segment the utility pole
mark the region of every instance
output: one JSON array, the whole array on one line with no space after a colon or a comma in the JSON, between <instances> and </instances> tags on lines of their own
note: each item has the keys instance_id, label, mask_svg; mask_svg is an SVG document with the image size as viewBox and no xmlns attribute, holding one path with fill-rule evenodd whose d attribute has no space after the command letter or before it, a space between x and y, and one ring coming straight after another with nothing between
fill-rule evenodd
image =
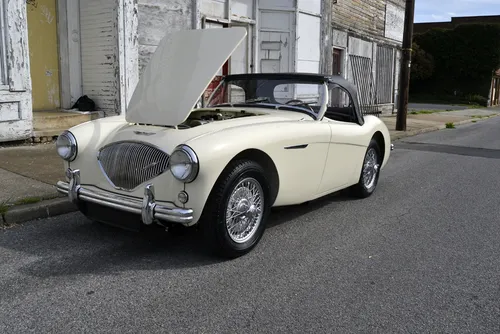
<instances>
[{"instance_id":1,"label":"utility pole","mask_svg":"<svg viewBox=\"0 0 500 334\"><path fill-rule=\"evenodd\" d=\"M409 84L411 68L412 43L413 35L414 16L415 6L415 0L406 0L405 14L404 29L404 33L402 47L402 56L400 74L398 105L396 125L396 131L406 131L407 113L409 90Z\"/></svg>"}]
</instances>

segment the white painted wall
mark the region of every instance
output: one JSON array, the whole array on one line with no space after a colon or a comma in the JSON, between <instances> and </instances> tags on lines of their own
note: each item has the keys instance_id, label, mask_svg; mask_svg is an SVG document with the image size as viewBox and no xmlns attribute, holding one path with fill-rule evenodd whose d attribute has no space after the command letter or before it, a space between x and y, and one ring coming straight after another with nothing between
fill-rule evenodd
<instances>
[{"instance_id":1,"label":"white painted wall","mask_svg":"<svg viewBox=\"0 0 500 334\"><path fill-rule=\"evenodd\" d=\"M231 3L231 19L255 19L254 10L254 1L256 0L232 0Z\"/></svg>"},{"instance_id":2,"label":"white painted wall","mask_svg":"<svg viewBox=\"0 0 500 334\"><path fill-rule=\"evenodd\" d=\"M260 25L259 34L259 44L258 42L260 65L260 72L276 73L279 72L289 72L293 71L293 60L294 38L295 34L294 29L294 12L280 11L261 10L259 20Z\"/></svg>"},{"instance_id":3,"label":"white painted wall","mask_svg":"<svg viewBox=\"0 0 500 334\"><path fill-rule=\"evenodd\" d=\"M294 9L295 7L295 1L297 0L259 0L258 4L260 9L281 9L279 10L288 9Z\"/></svg>"},{"instance_id":4,"label":"white painted wall","mask_svg":"<svg viewBox=\"0 0 500 334\"><path fill-rule=\"evenodd\" d=\"M70 109L82 94L82 72L80 42L80 10L79 1L71 0L61 0L56 2L58 7L57 24L59 45L60 73L61 107L64 109Z\"/></svg>"},{"instance_id":5,"label":"white painted wall","mask_svg":"<svg viewBox=\"0 0 500 334\"><path fill-rule=\"evenodd\" d=\"M240 23L232 23L231 26L234 27L240 26L247 29L247 35L243 41L233 53L230 58L230 73L233 74L251 73L252 71L249 65L253 64L253 52L252 48L253 44L253 26L248 24Z\"/></svg>"},{"instance_id":6,"label":"white painted wall","mask_svg":"<svg viewBox=\"0 0 500 334\"><path fill-rule=\"evenodd\" d=\"M4 56L2 61L3 75L3 84L0 84L0 142L26 139L32 136L32 111L31 80L29 64L26 7L25 1L9 1L1 0L3 10L0 14L4 20L2 29L0 31L3 35L4 39L3 46Z\"/></svg>"},{"instance_id":7,"label":"white painted wall","mask_svg":"<svg viewBox=\"0 0 500 334\"><path fill-rule=\"evenodd\" d=\"M226 2L225 0L202 0L201 9L202 14L208 16L208 17L219 18L225 18L227 13Z\"/></svg>"},{"instance_id":8,"label":"white painted wall","mask_svg":"<svg viewBox=\"0 0 500 334\"><path fill-rule=\"evenodd\" d=\"M98 0L80 0L81 55L82 73L82 93L88 96L95 101L98 109L107 115L111 115L120 112L119 97L119 76L118 33L117 28L118 10L115 2L106 2Z\"/></svg>"},{"instance_id":9,"label":"white painted wall","mask_svg":"<svg viewBox=\"0 0 500 334\"><path fill-rule=\"evenodd\" d=\"M297 38L297 72L304 72L319 73L320 55L320 18L315 16L299 13L298 17Z\"/></svg>"},{"instance_id":10,"label":"white painted wall","mask_svg":"<svg viewBox=\"0 0 500 334\"><path fill-rule=\"evenodd\" d=\"M321 14L321 0L298 0L298 7L299 11L303 11L319 15Z\"/></svg>"},{"instance_id":11,"label":"white painted wall","mask_svg":"<svg viewBox=\"0 0 500 334\"><path fill-rule=\"evenodd\" d=\"M385 28L385 37L392 39L399 42L403 42L404 28L405 9L401 7L395 5L387 1L386 9Z\"/></svg>"},{"instance_id":12,"label":"white painted wall","mask_svg":"<svg viewBox=\"0 0 500 334\"><path fill-rule=\"evenodd\" d=\"M6 50L7 52L5 41L5 33L7 26L4 17L5 17L4 4L4 0L0 0L0 86L7 85L7 79L6 75L7 69L7 59Z\"/></svg>"},{"instance_id":13,"label":"white painted wall","mask_svg":"<svg viewBox=\"0 0 500 334\"><path fill-rule=\"evenodd\" d=\"M139 74L142 73L151 56L162 38L169 32L185 29L193 29L193 13L197 9L192 7L194 6L194 0L172 0L164 1L138 0L138 37L139 59ZM201 2L206 0L197 0Z\"/></svg>"},{"instance_id":14,"label":"white painted wall","mask_svg":"<svg viewBox=\"0 0 500 334\"><path fill-rule=\"evenodd\" d=\"M356 55L364 57L372 58L373 52L373 44L372 42L353 37L349 37L349 46L348 50L349 54L354 55Z\"/></svg>"},{"instance_id":15,"label":"white painted wall","mask_svg":"<svg viewBox=\"0 0 500 334\"><path fill-rule=\"evenodd\" d=\"M297 61L296 72L319 73L320 59L320 17L309 15L310 14L298 13L297 40ZM296 94L299 99L306 96L318 96L319 92L319 88L312 85L298 85Z\"/></svg>"}]
</instances>

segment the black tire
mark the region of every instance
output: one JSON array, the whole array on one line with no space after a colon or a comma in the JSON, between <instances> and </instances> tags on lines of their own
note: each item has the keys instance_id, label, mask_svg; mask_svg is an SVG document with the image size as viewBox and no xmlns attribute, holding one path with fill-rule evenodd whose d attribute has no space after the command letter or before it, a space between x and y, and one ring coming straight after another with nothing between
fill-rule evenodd
<instances>
[{"instance_id":1,"label":"black tire","mask_svg":"<svg viewBox=\"0 0 500 334\"><path fill-rule=\"evenodd\" d=\"M361 171L358 183L350 188L350 194L355 197L360 198L366 198L372 195L375 190L378 183L379 178L380 174L380 167L383 159L379 145L375 139L371 139L371 140L365 154ZM369 151L374 150L376 157L376 165L379 165L375 172L374 179L367 184L364 179L363 175L366 168L367 169L371 167L367 168L366 163L369 157Z\"/></svg>"},{"instance_id":2,"label":"black tire","mask_svg":"<svg viewBox=\"0 0 500 334\"><path fill-rule=\"evenodd\" d=\"M267 178L264 169L256 162L249 160L238 160L230 163L226 168L214 186L205 206L200 222L200 226L205 240L210 250L219 256L227 258L236 258L245 254L252 250L259 242L264 232L270 211L269 198L270 191L269 186L270 182ZM232 239L226 226L226 211L232 193L240 182L249 178L251 182L257 181L262 190L263 197L261 201L262 212L260 222L250 238L246 241L238 242Z\"/></svg>"}]
</instances>

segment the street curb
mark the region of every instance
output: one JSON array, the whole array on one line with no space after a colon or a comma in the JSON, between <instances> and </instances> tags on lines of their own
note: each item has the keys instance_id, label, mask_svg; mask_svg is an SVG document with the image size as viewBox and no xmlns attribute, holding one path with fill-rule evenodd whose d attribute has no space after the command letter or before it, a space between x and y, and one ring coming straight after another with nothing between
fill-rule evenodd
<instances>
[{"instance_id":1,"label":"street curb","mask_svg":"<svg viewBox=\"0 0 500 334\"><path fill-rule=\"evenodd\" d=\"M402 131L399 133L391 134L391 141L393 141L408 137L410 137L425 133L437 131L444 129L446 129L446 124L442 124L442 125L435 126L416 130L404 132ZM496 114L496 115L481 117L483 118L473 118L457 122L453 122L454 126L467 124L500 116L500 114Z\"/></svg>"},{"instance_id":2,"label":"street curb","mask_svg":"<svg viewBox=\"0 0 500 334\"><path fill-rule=\"evenodd\" d=\"M62 198L57 198L49 200L45 200L37 203L24 205L15 206L11 208L4 214L0 218L0 225L9 226L9 225L20 224L29 221L39 219L43 219L77 211L77 207L67 199L67 196Z\"/></svg>"}]
</instances>

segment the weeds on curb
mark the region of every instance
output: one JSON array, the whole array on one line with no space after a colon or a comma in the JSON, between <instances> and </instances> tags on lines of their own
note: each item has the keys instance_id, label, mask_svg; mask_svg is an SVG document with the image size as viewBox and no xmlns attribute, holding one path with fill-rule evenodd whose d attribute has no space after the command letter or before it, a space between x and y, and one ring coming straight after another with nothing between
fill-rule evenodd
<instances>
[{"instance_id":1,"label":"weeds on curb","mask_svg":"<svg viewBox=\"0 0 500 334\"><path fill-rule=\"evenodd\" d=\"M27 198L22 198L18 200L13 203L9 204L10 199L6 201L2 202L0 202L0 216L5 215L8 211L11 206L20 205L33 204L42 201L42 198L38 197L25 197Z\"/></svg>"},{"instance_id":2,"label":"weeds on curb","mask_svg":"<svg viewBox=\"0 0 500 334\"><path fill-rule=\"evenodd\" d=\"M5 214L6 213L7 213L9 206L4 203L0 203L0 216Z\"/></svg>"},{"instance_id":3,"label":"weeds on curb","mask_svg":"<svg viewBox=\"0 0 500 334\"><path fill-rule=\"evenodd\" d=\"M14 204L17 205L19 205L32 204L40 202L42 199L39 197L28 197L17 200Z\"/></svg>"},{"instance_id":4,"label":"weeds on curb","mask_svg":"<svg viewBox=\"0 0 500 334\"><path fill-rule=\"evenodd\" d=\"M453 122L450 122L446 123L446 128L450 128L451 129L455 128L455 126Z\"/></svg>"}]
</instances>

